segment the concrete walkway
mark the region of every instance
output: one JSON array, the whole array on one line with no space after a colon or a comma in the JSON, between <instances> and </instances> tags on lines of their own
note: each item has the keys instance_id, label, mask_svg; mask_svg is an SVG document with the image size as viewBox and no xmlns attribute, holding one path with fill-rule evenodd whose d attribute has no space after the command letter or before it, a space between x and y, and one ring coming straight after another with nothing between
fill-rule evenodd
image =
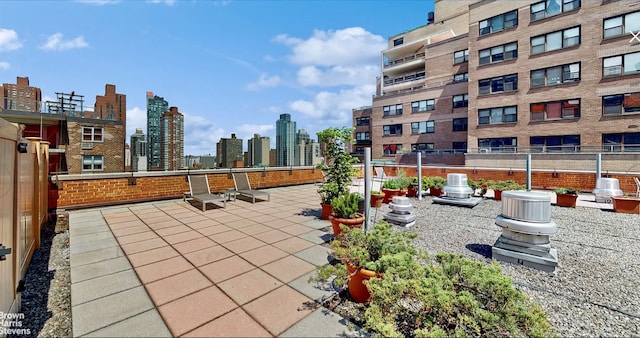
<instances>
[{"instance_id":1,"label":"concrete walkway","mask_svg":"<svg viewBox=\"0 0 640 338\"><path fill-rule=\"evenodd\" d=\"M321 301L336 292L330 287L307 282L317 266L327 263L327 248L323 244L331 239L330 223L319 219L320 200L314 185L306 185L269 189L271 201L252 202L243 200L228 202L226 209L209 205L204 213L197 202L175 200L69 212L71 263L71 290L73 336L142 336L146 337L193 336L297 336L335 336L354 335L343 318L319 305Z\"/></svg>"}]
</instances>

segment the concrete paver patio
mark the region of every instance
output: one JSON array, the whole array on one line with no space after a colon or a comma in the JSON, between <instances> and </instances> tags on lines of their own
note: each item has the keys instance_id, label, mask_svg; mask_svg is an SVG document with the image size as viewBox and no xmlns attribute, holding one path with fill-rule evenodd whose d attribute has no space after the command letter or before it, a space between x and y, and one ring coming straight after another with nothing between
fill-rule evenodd
<instances>
[{"instance_id":1,"label":"concrete paver patio","mask_svg":"<svg viewBox=\"0 0 640 338\"><path fill-rule=\"evenodd\" d=\"M332 294L333 290L314 287L307 282L317 266L327 264L327 248L320 246L331 238L329 221L319 220L319 196L312 185L268 189L272 201L253 203L242 200L228 203L226 209L209 205L204 213L199 207L181 199L75 211L69 213L71 261L73 336L278 336L286 332L291 336L339 336L351 332L344 319L320 306L317 300Z\"/></svg>"}]
</instances>

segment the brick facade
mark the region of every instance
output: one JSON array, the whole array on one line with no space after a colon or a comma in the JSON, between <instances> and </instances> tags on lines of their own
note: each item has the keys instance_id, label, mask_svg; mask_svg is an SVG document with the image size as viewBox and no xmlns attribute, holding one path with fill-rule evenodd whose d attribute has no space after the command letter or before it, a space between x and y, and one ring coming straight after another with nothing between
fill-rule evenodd
<instances>
[{"instance_id":1,"label":"brick facade","mask_svg":"<svg viewBox=\"0 0 640 338\"><path fill-rule=\"evenodd\" d=\"M112 121L93 119L75 118L67 117L67 128L69 139L69 145L66 146L66 155L68 174L95 173L108 173L123 172L125 165L124 151L125 133L124 127L120 121ZM103 160L102 169L83 169L83 156L101 156ZM83 128L91 128L102 131L102 141L91 141L83 138Z\"/></svg>"}]
</instances>

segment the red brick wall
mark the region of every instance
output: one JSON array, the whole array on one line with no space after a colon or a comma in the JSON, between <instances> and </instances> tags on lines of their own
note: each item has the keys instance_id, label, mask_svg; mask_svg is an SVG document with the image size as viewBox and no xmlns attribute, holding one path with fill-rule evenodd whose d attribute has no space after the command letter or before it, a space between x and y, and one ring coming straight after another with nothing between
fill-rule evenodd
<instances>
[{"instance_id":1,"label":"red brick wall","mask_svg":"<svg viewBox=\"0 0 640 338\"><path fill-rule=\"evenodd\" d=\"M50 183L49 200L49 208L78 208L146 201L182 197L183 193L190 190L187 180L187 172L176 172L175 175L159 176L135 177L135 185L128 184L131 178L119 174L115 177L94 179L88 174L88 178L74 179L69 179L62 177L58 184ZM289 170L252 171L248 173L251 186L255 189L291 185L313 183L323 178L320 170L308 169ZM233 187L233 179L228 172L207 173L211 192L220 192Z\"/></svg>"}]
</instances>

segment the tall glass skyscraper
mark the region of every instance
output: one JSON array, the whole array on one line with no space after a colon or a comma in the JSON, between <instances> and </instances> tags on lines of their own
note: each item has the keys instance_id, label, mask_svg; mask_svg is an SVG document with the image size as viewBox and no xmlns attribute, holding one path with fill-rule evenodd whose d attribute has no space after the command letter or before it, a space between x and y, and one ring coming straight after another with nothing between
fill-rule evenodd
<instances>
[{"instance_id":1,"label":"tall glass skyscraper","mask_svg":"<svg viewBox=\"0 0 640 338\"><path fill-rule=\"evenodd\" d=\"M147 149L148 170L164 170L161 160L160 117L161 117L163 113L169 111L169 104L164 98L153 94L153 92L147 92Z\"/></svg>"},{"instance_id":2,"label":"tall glass skyscraper","mask_svg":"<svg viewBox=\"0 0 640 338\"><path fill-rule=\"evenodd\" d=\"M291 120L291 114L280 114L280 118L276 122L276 162L277 166L290 166L294 165L295 134L296 132L296 122Z\"/></svg>"}]
</instances>

